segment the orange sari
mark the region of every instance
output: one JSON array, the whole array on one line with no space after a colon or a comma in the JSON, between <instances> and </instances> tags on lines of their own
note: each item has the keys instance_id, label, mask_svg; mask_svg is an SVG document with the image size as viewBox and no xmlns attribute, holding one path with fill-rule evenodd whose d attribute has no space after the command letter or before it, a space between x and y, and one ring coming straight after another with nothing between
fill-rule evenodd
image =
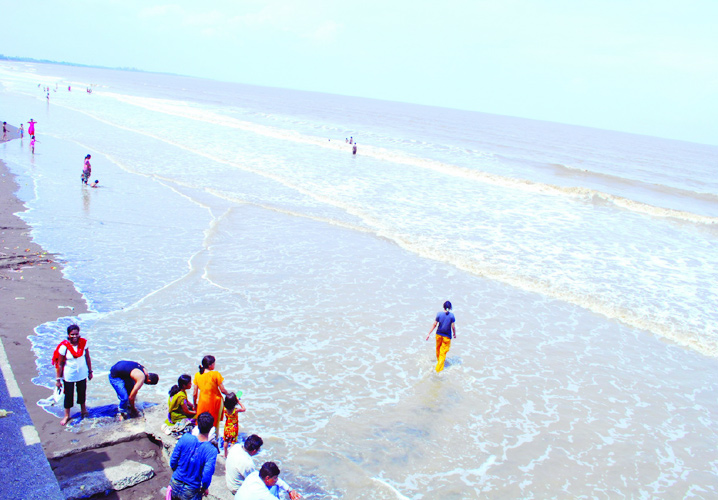
<instances>
[{"instance_id":1,"label":"orange sari","mask_svg":"<svg viewBox=\"0 0 718 500\"><path fill-rule=\"evenodd\" d=\"M195 373L194 383L199 390L199 394L197 404L197 416L204 412L209 412L214 418L215 427L217 427L221 418L221 412L223 408L223 401L222 394L218 387L224 380L222 376L219 372L212 370L206 370L203 374Z\"/></svg>"}]
</instances>

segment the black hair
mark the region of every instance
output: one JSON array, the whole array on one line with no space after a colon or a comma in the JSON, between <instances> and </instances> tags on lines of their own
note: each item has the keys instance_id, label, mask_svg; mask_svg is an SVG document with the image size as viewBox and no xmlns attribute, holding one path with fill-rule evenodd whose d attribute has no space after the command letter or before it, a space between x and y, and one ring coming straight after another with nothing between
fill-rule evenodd
<instances>
[{"instance_id":1,"label":"black hair","mask_svg":"<svg viewBox=\"0 0 718 500\"><path fill-rule=\"evenodd\" d=\"M258 451L263 444L262 438L255 434L252 434L245 440L244 445L244 449L248 452Z\"/></svg>"},{"instance_id":2,"label":"black hair","mask_svg":"<svg viewBox=\"0 0 718 500\"><path fill-rule=\"evenodd\" d=\"M78 332L80 331L80 327L76 324L73 324L67 327L67 334L69 335L71 331L77 330Z\"/></svg>"},{"instance_id":3,"label":"black hair","mask_svg":"<svg viewBox=\"0 0 718 500\"><path fill-rule=\"evenodd\" d=\"M178 379L177 385L172 386L169 392L170 399L171 398L182 390L184 386L191 382L191 377L186 374L182 374Z\"/></svg>"},{"instance_id":4,"label":"black hair","mask_svg":"<svg viewBox=\"0 0 718 500\"><path fill-rule=\"evenodd\" d=\"M443 306L445 310L447 315L448 315L451 309L452 309L452 305L450 301L448 301L448 300L444 302Z\"/></svg>"},{"instance_id":5,"label":"black hair","mask_svg":"<svg viewBox=\"0 0 718 500\"><path fill-rule=\"evenodd\" d=\"M225 396L224 405L226 410L230 413L234 410L238 403L238 399L235 393L234 392L230 392Z\"/></svg>"},{"instance_id":6,"label":"black hair","mask_svg":"<svg viewBox=\"0 0 718 500\"><path fill-rule=\"evenodd\" d=\"M159 378L158 374L154 373L149 373L147 377L146 383L149 385L155 385L159 382Z\"/></svg>"},{"instance_id":7,"label":"black hair","mask_svg":"<svg viewBox=\"0 0 718 500\"><path fill-rule=\"evenodd\" d=\"M262 466L259 472L260 479L264 479L278 476L280 474L280 470L278 466L273 462L265 462Z\"/></svg>"},{"instance_id":8,"label":"black hair","mask_svg":"<svg viewBox=\"0 0 718 500\"><path fill-rule=\"evenodd\" d=\"M205 370L209 368L212 364L214 364L216 360L214 356L210 355L207 355L202 359L201 364L199 367L199 374L203 374Z\"/></svg>"},{"instance_id":9,"label":"black hair","mask_svg":"<svg viewBox=\"0 0 718 500\"><path fill-rule=\"evenodd\" d=\"M208 412L204 412L197 417L197 423L200 433L205 435L209 433L211 429L214 425L214 417Z\"/></svg>"}]
</instances>

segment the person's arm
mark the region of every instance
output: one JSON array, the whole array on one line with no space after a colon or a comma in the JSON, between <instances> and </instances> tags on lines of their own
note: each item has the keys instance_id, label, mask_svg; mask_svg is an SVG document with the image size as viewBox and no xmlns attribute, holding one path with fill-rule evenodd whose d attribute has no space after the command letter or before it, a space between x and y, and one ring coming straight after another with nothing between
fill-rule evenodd
<instances>
[{"instance_id":1,"label":"person's arm","mask_svg":"<svg viewBox=\"0 0 718 500\"><path fill-rule=\"evenodd\" d=\"M62 386L62 380L65 366L66 362L66 356L61 354L56 367L56 387L61 388Z\"/></svg>"},{"instance_id":2,"label":"person's arm","mask_svg":"<svg viewBox=\"0 0 718 500\"><path fill-rule=\"evenodd\" d=\"M456 337L456 335L455 322L452 322L452 326L451 324L453 335L454 340Z\"/></svg>"},{"instance_id":3,"label":"person's arm","mask_svg":"<svg viewBox=\"0 0 718 500\"><path fill-rule=\"evenodd\" d=\"M302 498L300 494L295 490L294 490L282 479L278 477L276 485L281 489L287 492L291 500L297 500Z\"/></svg>"},{"instance_id":4,"label":"person's arm","mask_svg":"<svg viewBox=\"0 0 718 500\"><path fill-rule=\"evenodd\" d=\"M214 474L217 455L218 454L216 448L211 448L207 453L206 460L203 467L202 477L200 489L203 491L205 496L206 496L211 483L213 474Z\"/></svg>"},{"instance_id":5,"label":"person's arm","mask_svg":"<svg viewBox=\"0 0 718 500\"><path fill-rule=\"evenodd\" d=\"M92 364L89 349L85 349L85 356L86 362L88 369L88 379L92 381L93 375Z\"/></svg>"},{"instance_id":6,"label":"person's arm","mask_svg":"<svg viewBox=\"0 0 718 500\"><path fill-rule=\"evenodd\" d=\"M145 381L146 376L143 370L135 367L130 374L131 378L136 382L129 396L129 405L131 410L136 412L135 403L136 396L143 385Z\"/></svg>"},{"instance_id":7,"label":"person's arm","mask_svg":"<svg viewBox=\"0 0 718 500\"><path fill-rule=\"evenodd\" d=\"M438 325L438 321L434 321L434 322L427 336L426 340L428 341L431 335L431 334L437 326Z\"/></svg>"},{"instance_id":8,"label":"person's arm","mask_svg":"<svg viewBox=\"0 0 718 500\"><path fill-rule=\"evenodd\" d=\"M194 417L196 413L189 408L187 400L185 398L182 403L182 411L185 415L189 417Z\"/></svg>"},{"instance_id":9,"label":"person's arm","mask_svg":"<svg viewBox=\"0 0 718 500\"><path fill-rule=\"evenodd\" d=\"M224 394L225 396L230 392L226 390L223 384L223 382L219 382L218 385L218 387L222 394Z\"/></svg>"},{"instance_id":10,"label":"person's arm","mask_svg":"<svg viewBox=\"0 0 718 500\"><path fill-rule=\"evenodd\" d=\"M246 409L242 403L241 400L238 400L238 412L245 412L246 410Z\"/></svg>"},{"instance_id":11,"label":"person's arm","mask_svg":"<svg viewBox=\"0 0 718 500\"><path fill-rule=\"evenodd\" d=\"M182 453L183 442L180 438L175 447L171 456L170 463L171 468L174 472L178 466L180 457Z\"/></svg>"},{"instance_id":12,"label":"person's arm","mask_svg":"<svg viewBox=\"0 0 718 500\"><path fill-rule=\"evenodd\" d=\"M198 391L199 391L195 378L195 382L193 388L193 405L196 409L197 406L198 398Z\"/></svg>"}]
</instances>

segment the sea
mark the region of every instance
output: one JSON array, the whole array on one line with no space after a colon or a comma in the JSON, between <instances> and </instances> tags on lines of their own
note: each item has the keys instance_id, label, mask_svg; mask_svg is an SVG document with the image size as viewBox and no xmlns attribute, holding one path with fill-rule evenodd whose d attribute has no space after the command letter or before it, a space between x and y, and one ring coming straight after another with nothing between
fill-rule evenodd
<instances>
[{"instance_id":1,"label":"sea","mask_svg":"<svg viewBox=\"0 0 718 500\"><path fill-rule=\"evenodd\" d=\"M86 298L90 312L39 325L31 338L37 358L37 384L52 387L51 352L71 322L78 322L91 350L96 377L89 385L89 407L117 402L106 373L118 359L136 360L161 376L159 385L143 387L139 399L166 405L167 391L181 373L194 374L203 356L214 355L228 391L243 391L242 432L259 434L266 442L258 461L275 460L285 479L308 499L650 499L717 498L718 489L718 147L605 130L452 109L150 73L5 61L0 62L0 119L14 126L35 120L37 145L32 155L29 136L0 145L0 157L17 177L33 239L62 263L64 274ZM444 372L435 373L435 339L424 340L445 300L452 301L457 327ZM93 189L80 184L84 155L91 154Z\"/></svg>"}]
</instances>

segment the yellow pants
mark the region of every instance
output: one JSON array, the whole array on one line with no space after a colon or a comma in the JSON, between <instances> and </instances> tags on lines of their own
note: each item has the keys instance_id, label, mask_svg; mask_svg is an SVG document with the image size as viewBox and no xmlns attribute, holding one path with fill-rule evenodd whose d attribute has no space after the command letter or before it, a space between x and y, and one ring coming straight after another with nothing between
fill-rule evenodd
<instances>
[{"instance_id":1,"label":"yellow pants","mask_svg":"<svg viewBox=\"0 0 718 500\"><path fill-rule=\"evenodd\" d=\"M451 339L440 335L436 335L436 358L437 356L436 372L440 372L444 369L445 359L451 345Z\"/></svg>"}]
</instances>

